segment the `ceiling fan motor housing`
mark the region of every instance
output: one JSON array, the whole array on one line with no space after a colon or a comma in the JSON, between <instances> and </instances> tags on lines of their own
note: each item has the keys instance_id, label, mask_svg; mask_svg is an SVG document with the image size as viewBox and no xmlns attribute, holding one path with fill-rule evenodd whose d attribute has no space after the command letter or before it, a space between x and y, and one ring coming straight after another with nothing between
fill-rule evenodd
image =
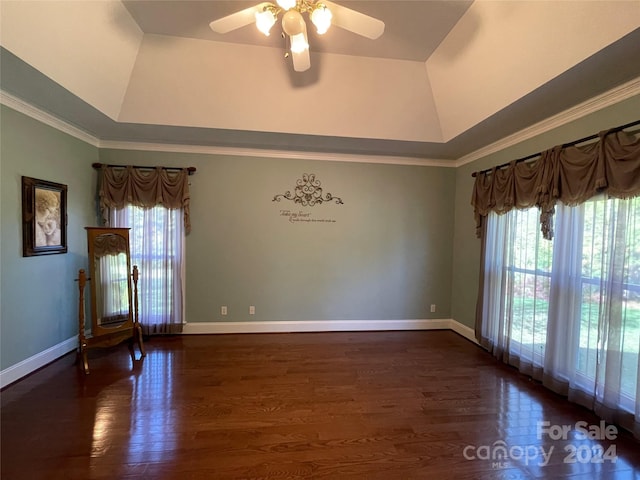
<instances>
[{"instance_id":1,"label":"ceiling fan motor housing","mask_svg":"<svg viewBox=\"0 0 640 480\"><path fill-rule=\"evenodd\" d=\"M285 12L282 19L282 27L286 34L290 36L298 35L304 31L306 26L304 19L301 14L301 13L294 9L292 9Z\"/></svg>"}]
</instances>

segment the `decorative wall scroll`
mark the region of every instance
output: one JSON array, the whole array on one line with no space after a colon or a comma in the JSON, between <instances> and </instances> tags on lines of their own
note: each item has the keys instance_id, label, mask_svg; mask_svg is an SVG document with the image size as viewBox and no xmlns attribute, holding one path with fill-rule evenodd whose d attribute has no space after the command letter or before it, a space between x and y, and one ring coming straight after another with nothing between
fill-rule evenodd
<instances>
[{"instance_id":1,"label":"decorative wall scroll","mask_svg":"<svg viewBox=\"0 0 640 480\"><path fill-rule=\"evenodd\" d=\"M23 256L30 256L65 253L67 252L67 242L66 227L67 185L22 176L22 206L23 228Z\"/></svg>"},{"instance_id":2,"label":"decorative wall scroll","mask_svg":"<svg viewBox=\"0 0 640 480\"><path fill-rule=\"evenodd\" d=\"M284 194L279 194L275 195L272 201L280 202L283 199L290 200L297 204L310 207L321 204L325 202L334 202L337 204L343 204L342 198L335 197L330 193L323 194L320 181L316 179L315 174L310 174L304 173L301 179L296 180L296 185L293 193L287 190Z\"/></svg>"}]
</instances>

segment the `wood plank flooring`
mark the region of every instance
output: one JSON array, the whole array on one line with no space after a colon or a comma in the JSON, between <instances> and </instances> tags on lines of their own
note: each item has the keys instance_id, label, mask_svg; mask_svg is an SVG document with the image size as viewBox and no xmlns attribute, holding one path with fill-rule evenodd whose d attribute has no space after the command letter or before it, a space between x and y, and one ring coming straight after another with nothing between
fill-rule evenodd
<instances>
[{"instance_id":1,"label":"wood plank flooring","mask_svg":"<svg viewBox=\"0 0 640 480\"><path fill-rule=\"evenodd\" d=\"M622 430L615 440L581 440L575 422L598 425L600 421L587 410L571 404L499 362L475 345L450 331L424 331L416 332L381 332L178 336L152 339L145 344L148 357L132 365L126 346L89 352L91 374L87 377L74 364L74 355L68 355L1 392L1 479L63 479L469 479L640 479L640 443ZM565 440L538 434L538 421L572 426Z\"/></svg>"}]
</instances>

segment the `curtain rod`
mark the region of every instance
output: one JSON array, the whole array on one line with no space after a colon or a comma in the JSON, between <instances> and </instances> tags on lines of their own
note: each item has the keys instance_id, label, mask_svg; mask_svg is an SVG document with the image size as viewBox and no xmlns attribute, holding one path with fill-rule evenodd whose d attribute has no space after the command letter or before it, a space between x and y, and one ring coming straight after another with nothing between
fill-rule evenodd
<instances>
[{"instance_id":1,"label":"curtain rod","mask_svg":"<svg viewBox=\"0 0 640 480\"><path fill-rule=\"evenodd\" d=\"M568 143L562 144L561 148L566 148L572 146L574 146L580 143L599 138L599 134L594 134ZM626 124L612 128L607 131L615 132L623 130L627 128L635 126L640 124L640 119ZM496 167L489 168L472 173L472 177L476 177L480 173L484 173L492 171L494 168L499 169L509 166L512 162L511 161L506 163L501 164ZM537 152L539 153L532 154L525 157L514 160L517 164L533 158L540 156L543 152Z\"/></svg>"},{"instance_id":2,"label":"curtain rod","mask_svg":"<svg viewBox=\"0 0 640 480\"><path fill-rule=\"evenodd\" d=\"M93 163L92 166L95 169L99 169L103 166L112 167L117 167L126 168L126 165L114 165L98 163ZM139 169L154 169L157 167L147 166L132 166L132 168ZM189 167L185 169L188 171L188 175L193 175L196 171L196 167ZM179 167L161 167L165 170L183 170L183 168Z\"/></svg>"}]
</instances>

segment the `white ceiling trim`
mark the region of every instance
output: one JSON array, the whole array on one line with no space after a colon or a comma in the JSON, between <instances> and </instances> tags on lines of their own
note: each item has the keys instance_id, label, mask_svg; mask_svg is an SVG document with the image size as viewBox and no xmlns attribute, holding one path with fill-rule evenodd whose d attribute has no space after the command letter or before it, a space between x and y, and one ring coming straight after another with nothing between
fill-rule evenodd
<instances>
[{"instance_id":1,"label":"white ceiling trim","mask_svg":"<svg viewBox=\"0 0 640 480\"><path fill-rule=\"evenodd\" d=\"M518 132L462 157L454 162L456 167L462 166L547 132L602 109L616 104L634 96L640 94L640 77L637 78L553 116L539 122Z\"/></svg>"},{"instance_id":2,"label":"white ceiling trim","mask_svg":"<svg viewBox=\"0 0 640 480\"><path fill-rule=\"evenodd\" d=\"M96 147L99 147L99 139L83 130L64 121L14 96L0 89L0 104L7 106L38 121L85 142Z\"/></svg>"}]
</instances>

